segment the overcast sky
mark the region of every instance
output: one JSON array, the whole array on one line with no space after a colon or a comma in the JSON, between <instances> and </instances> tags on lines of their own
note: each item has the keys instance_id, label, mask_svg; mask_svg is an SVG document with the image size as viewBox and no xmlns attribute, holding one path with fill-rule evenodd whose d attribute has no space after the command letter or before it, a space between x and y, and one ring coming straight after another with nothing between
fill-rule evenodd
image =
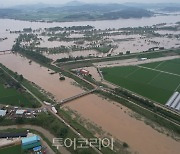
<instances>
[{"instance_id":1,"label":"overcast sky","mask_svg":"<svg viewBox=\"0 0 180 154\"><path fill-rule=\"evenodd\" d=\"M41 2L43 3L54 4L59 4L66 3L73 0L0 0L0 7L4 7L16 5L23 4L33 4ZM95 3L93 2L99 3L103 2L110 3L114 2L117 3L134 2L138 2L145 3L149 2L153 3L157 2L157 3L161 2L178 3L180 2L180 0L153 0L148 1L146 0L79 0L83 2L88 2Z\"/></svg>"}]
</instances>

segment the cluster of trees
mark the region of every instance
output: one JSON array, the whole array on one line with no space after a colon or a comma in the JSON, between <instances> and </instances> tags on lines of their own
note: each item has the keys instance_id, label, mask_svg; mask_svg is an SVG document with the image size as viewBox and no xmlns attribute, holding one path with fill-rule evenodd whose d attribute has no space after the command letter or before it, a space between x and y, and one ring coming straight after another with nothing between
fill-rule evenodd
<instances>
[{"instance_id":1,"label":"cluster of trees","mask_svg":"<svg viewBox=\"0 0 180 154\"><path fill-rule=\"evenodd\" d=\"M134 100L138 101L139 103L143 103L142 104L151 108L155 108L155 105L151 102L148 100L146 100L135 95L133 95L129 92L123 89L117 88L115 88L115 93L119 94L123 95L122 94L126 96L127 97L129 97L133 99Z\"/></svg>"},{"instance_id":2,"label":"cluster of trees","mask_svg":"<svg viewBox=\"0 0 180 154\"><path fill-rule=\"evenodd\" d=\"M113 47L109 46L103 46L99 47L96 47L92 48L100 52L105 53L109 52L109 50Z\"/></svg>"},{"instance_id":3,"label":"cluster of trees","mask_svg":"<svg viewBox=\"0 0 180 154\"><path fill-rule=\"evenodd\" d=\"M158 112L165 116L165 117L170 118L174 121L178 122L179 124L180 122L179 116L177 116L170 112L159 107L155 106L153 102L144 98L142 98L138 96L134 95L131 93L123 89L117 88L116 87L115 92L116 94L126 96L124 97L130 98L134 101L139 103L137 104L141 104L141 106L144 106L156 112Z\"/></svg>"},{"instance_id":4,"label":"cluster of trees","mask_svg":"<svg viewBox=\"0 0 180 154\"><path fill-rule=\"evenodd\" d=\"M26 33L30 32L28 33L32 32L32 28L25 28L24 27L23 32L28 32Z\"/></svg>"},{"instance_id":5,"label":"cluster of trees","mask_svg":"<svg viewBox=\"0 0 180 154\"><path fill-rule=\"evenodd\" d=\"M41 39L36 36L38 35L33 34L29 34L23 33L25 34L20 34L18 38L17 39L18 42L26 42L35 41L35 42Z\"/></svg>"},{"instance_id":6,"label":"cluster of trees","mask_svg":"<svg viewBox=\"0 0 180 154\"><path fill-rule=\"evenodd\" d=\"M18 90L21 89L22 89L22 87L19 82L17 82L10 77L5 73L4 72L4 71L0 69L0 82L7 84L12 87ZM18 74L17 78L21 81L23 80L23 76L21 75L19 76Z\"/></svg>"},{"instance_id":7,"label":"cluster of trees","mask_svg":"<svg viewBox=\"0 0 180 154\"><path fill-rule=\"evenodd\" d=\"M54 116L50 114L42 113L41 113L35 118L29 119L21 118L17 118L14 120L7 120L3 118L0 118L0 121L1 125L5 125L20 124L30 124L40 126L48 130L57 137L64 138L72 134L69 134L69 130L68 127L67 127L60 121L56 118L54 118Z\"/></svg>"},{"instance_id":8,"label":"cluster of trees","mask_svg":"<svg viewBox=\"0 0 180 154\"><path fill-rule=\"evenodd\" d=\"M67 31L76 30L74 31L88 30L92 29L95 27L88 25L84 26L78 26L64 27L59 27L45 28L46 31Z\"/></svg>"},{"instance_id":9,"label":"cluster of trees","mask_svg":"<svg viewBox=\"0 0 180 154\"><path fill-rule=\"evenodd\" d=\"M72 61L81 60L85 58L82 56L78 56L80 57L73 57L65 58L57 59L56 62L63 62Z\"/></svg>"},{"instance_id":10,"label":"cluster of trees","mask_svg":"<svg viewBox=\"0 0 180 154\"><path fill-rule=\"evenodd\" d=\"M44 56L38 52L30 50L25 49L21 47L19 42L16 42L15 46L14 44L12 50L16 52L18 52L30 58L31 59L36 60L34 61L38 61L45 64L50 63L52 60Z\"/></svg>"}]
</instances>

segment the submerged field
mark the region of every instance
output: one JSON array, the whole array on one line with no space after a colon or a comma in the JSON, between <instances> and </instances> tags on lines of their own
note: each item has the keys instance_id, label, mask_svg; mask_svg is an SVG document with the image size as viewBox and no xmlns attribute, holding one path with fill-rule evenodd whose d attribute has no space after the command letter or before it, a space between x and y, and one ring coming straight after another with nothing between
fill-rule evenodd
<instances>
[{"instance_id":1,"label":"submerged field","mask_svg":"<svg viewBox=\"0 0 180 154\"><path fill-rule=\"evenodd\" d=\"M167 103L166 102L173 93L175 91L180 91L180 59L174 59L176 60L172 60L160 62L150 63L141 65L131 66L122 67L104 68L102 70L105 80L106 80L134 92L148 98L163 104Z\"/></svg>"}]
</instances>

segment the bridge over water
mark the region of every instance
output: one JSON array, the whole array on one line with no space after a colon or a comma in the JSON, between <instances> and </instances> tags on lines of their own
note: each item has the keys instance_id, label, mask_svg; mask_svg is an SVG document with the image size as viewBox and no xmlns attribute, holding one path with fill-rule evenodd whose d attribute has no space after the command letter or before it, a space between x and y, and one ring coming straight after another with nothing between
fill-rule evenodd
<instances>
[{"instance_id":1,"label":"bridge over water","mask_svg":"<svg viewBox=\"0 0 180 154\"><path fill-rule=\"evenodd\" d=\"M2 50L4 51L0 51L0 55L11 54L12 52L12 50Z\"/></svg>"},{"instance_id":2,"label":"bridge over water","mask_svg":"<svg viewBox=\"0 0 180 154\"><path fill-rule=\"evenodd\" d=\"M91 93L92 93L98 89L99 88L95 88L95 89L88 91L82 93L71 97L67 98L63 100L60 100L62 101L57 104L63 105L64 105L64 104L79 98L87 95Z\"/></svg>"}]
</instances>

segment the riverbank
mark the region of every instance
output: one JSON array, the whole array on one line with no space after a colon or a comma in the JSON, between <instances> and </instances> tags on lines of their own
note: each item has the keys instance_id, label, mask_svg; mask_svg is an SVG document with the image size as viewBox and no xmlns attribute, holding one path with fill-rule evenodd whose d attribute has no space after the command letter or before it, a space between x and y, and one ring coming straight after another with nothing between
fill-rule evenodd
<instances>
[{"instance_id":1,"label":"riverbank","mask_svg":"<svg viewBox=\"0 0 180 154\"><path fill-rule=\"evenodd\" d=\"M84 97L74 101L68 104L71 109L75 110L85 118L89 119L105 130L111 134L115 137L128 143L131 148L135 151L139 151L144 154L145 147L151 151L149 152L153 152L155 145L152 145L151 142L156 143L156 145L162 145L162 147L165 145L171 145L171 150L173 145L175 147L172 149L177 149L176 146L179 147L179 143L168 137L164 135L159 133L149 126L148 126L141 121L139 121L131 117L118 107L114 103L110 103L109 100L103 99L95 95L91 95ZM56 96L57 100L61 100L63 95L56 95L64 86L59 86L64 83L62 83L57 79L50 75L47 68L41 67L33 61L34 64L30 65L28 64L28 60L17 55L4 55L0 60L0 61L10 69L24 75L25 78L29 80L34 82L43 88L50 92ZM70 93L65 92L63 96L68 96L76 94L78 89L81 91L79 87L75 87L67 82L68 87L66 87ZM54 84L55 88L57 85L59 90L55 91L54 88L52 89L46 83ZM162 153L161 149L165 154L171 152L166 149L167 151L164 152L164 149L159 147L159 153ZM73 89L77 89L75 92L69 90L69 86L72 86ZM36 74L34 70L40 75L36 76L32 76L33 72ZM132 138L126 134L130 134L130 131L134 137ZM141 137L148 142L142 143ZM147 140L150 136L154 136L151 140ZM11 63L11 58L13 58L13 63ZM139 130L143 130L144 134ZM22 69L24 65L26 68ZM135 130L134 127L138 127ZM119 132L122 128L121 133ZM42 74L44 76L41 78ZM13 64L16 63L16 66ZM108 124L111 122L111 125ZM145 145L142 147L141 145ZM175 151L172 152L176 153ZM128 110L130 109L125 109Z\"/></svg>"}]
</instances>

